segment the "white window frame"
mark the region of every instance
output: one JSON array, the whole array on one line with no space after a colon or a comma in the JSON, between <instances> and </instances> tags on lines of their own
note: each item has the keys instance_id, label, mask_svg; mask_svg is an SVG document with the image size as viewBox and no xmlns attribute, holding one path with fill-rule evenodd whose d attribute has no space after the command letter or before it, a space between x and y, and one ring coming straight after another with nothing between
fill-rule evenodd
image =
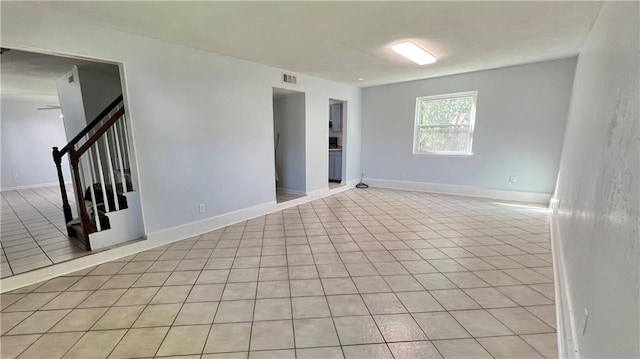
<instances>
[{"instance_id":1,"label":"white window frame","mask_svg":"<svg viewBox=\"0 0 640 359\"><path fill-rule=\"evenodd\" d=\"M465 157L469 157L473 156L473 140L475 124L477 97L478 91L465 91L467 92L462 92L420 97L416 98L415 118L414 125L413 147L412 156L444 156ZM463 97L472 97L472 103L470 123L470 136L469 151L419 151L419 129L422 127L429 127L427 126L420 126L420 112L421 108L420 104L425 101L460 98Z\"/></svg>"}]
</instances>

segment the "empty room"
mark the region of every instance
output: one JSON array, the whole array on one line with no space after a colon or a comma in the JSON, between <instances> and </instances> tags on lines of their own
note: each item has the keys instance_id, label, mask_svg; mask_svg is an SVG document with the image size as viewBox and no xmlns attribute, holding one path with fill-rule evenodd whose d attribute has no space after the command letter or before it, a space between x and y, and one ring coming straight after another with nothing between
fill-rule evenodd
<instances>
[{"instance_id":1,"label":"empty room","mask_svg":"<svg viewBox=\"0 0 640 359\"><path fill-rule=\"evenodd\" d=\"M640 7L638 1L382 2L251 1L1 1L1 202L0 240L0 358L181 358L185 359L256 358L640 358Z\"/></svg>"}]
</instances>

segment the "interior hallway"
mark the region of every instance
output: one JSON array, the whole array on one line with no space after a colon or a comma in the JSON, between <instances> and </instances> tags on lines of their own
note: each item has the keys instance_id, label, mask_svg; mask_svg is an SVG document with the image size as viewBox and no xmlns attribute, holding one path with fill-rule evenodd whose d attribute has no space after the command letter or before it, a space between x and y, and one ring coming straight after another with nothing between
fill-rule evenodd
<instances>
[{"instance_id":1,"label":"interior hallway","mask_svg":"<svg viewBox=\"0 0 640 359\"><path fill-rule=\"evenodd\" d=\"M2 358L144 358L189 354L189 358L413 358L496 357L557 358L552 265L546 208L491 200L372 188L364 190L355 189L60 277L2 295Z\"/></svg>"}]
</instances>

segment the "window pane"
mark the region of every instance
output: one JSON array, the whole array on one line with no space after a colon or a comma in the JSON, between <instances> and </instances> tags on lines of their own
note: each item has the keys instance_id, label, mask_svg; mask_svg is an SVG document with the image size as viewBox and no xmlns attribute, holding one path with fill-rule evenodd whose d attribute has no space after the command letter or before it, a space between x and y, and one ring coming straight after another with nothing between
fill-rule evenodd
<instances>
[{"instance_id":1,"label":"window pane","mask_svg":"<svg viewBox=\"0 0 640 359\"><path fill-rule=\"evenodd\" d=\"M419 138L418 151L423 152L445 151L450 152L470 152L471 132L471 127L467 125L454 125L456 126L436 127L423 127L419 128Z\"/></svg>"},{"instance_id":2,"label":"window pane","mask_svg":"<svg viewBox=\"0 0 640 359\"><path fill-rule=\"evenodd\" d=\"M420 107L420 126L447 125L470 125L471 119L472 101L472 97L463 97L459 98L434 100L426 100L421 102Z\"/></svg>"}]
</instances>

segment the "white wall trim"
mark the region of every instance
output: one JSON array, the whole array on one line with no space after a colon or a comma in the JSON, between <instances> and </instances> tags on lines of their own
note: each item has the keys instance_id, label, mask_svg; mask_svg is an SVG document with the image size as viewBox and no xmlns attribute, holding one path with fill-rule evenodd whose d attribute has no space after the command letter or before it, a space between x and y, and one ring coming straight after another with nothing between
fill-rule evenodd
<instances>
[{"instance_id":1,"label":"white wall trim","mask_svg":"<svg viewBox=\"0 0 640 359\"><path fill-rule=\"evenodd\" d=\"M373 187L387 188L429 192L436 193L465 196L524 202L541 203L548 204L551 197L551 193L545 193L489 189L485 188L468 186L445 184L406 181L370 178L364 178L363 181Z\"/></svg>"},{"instance_id":2,"label":"white wall trim","mask_svg":"<svg viewBox=\"0 0 640 359\"><path fill-rule=\"evenodd\" d=\"M347 185L331 189L327 187L310 192L307 196L280 203L272 201L205 219L147 234L147 240L141 240L136 242L57 264L5 278L0 280L0 293L2 293L97 265L161 246L247 220L281 210L306 203L317 199L340 193L353 188L359 180L355 179L347 181Z\"/></svg>"},{"instance_id":3,"label":"white wall trim","mask_svg":"<svg viewBox=\"0 0 640 359\"><path fill-rule=\"evenodd\" d=\"M4 187L0 189L0 193L1 192L16 190L30 189L43 187L58 186L59 186L59 182L49 182L51 183L47 183L28 185L20 186L8 187ZM64 183L67 185L73 183L70 181Z\"/></svg>"},{"instance_id":4,"label":"white wall trim","mask_svg":"<svg viewBox=\"0 0 640 359\"><path fill-rule=\"evenodd\" d=\"M569 288L568 289L566 274L560 241L557 207L558 201L552 198L551 202L550 227L550 232L552 251L556 316L558 355L559 358L578 359L580 358L574 315Z\"/></svg>"}]
</instances>

